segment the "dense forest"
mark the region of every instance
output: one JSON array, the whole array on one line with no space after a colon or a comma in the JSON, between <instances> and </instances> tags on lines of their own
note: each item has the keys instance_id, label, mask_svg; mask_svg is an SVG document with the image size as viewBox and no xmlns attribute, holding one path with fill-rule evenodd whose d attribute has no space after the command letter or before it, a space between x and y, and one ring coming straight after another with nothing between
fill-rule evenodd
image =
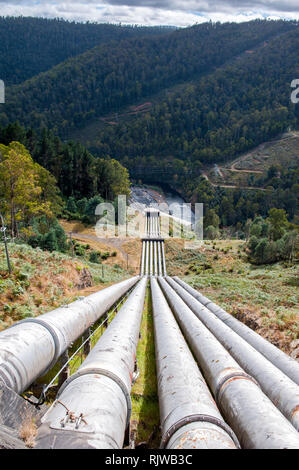
<instances>
[{"instance_id":1,"label":"dense forest","mask_svg":"<svg viewBox=\"0 0 299 470\"><path fill-rule=\"evenodd\" d=\"M62 19L52 19L28 17L0 17L0 77L7 85L20 83L47 70L71 57L73 57L101 44L113 41L118 41L127 38L141 37L167 33L170 28L156 27L124 26L107 24L69 22Z\"/></svg>"},{"instance_id":2,"label":"dense forest","mask_svg":"<svg viewBox=\"0 0 299 470\"><path fill-rule=\"evenodd\" d=\"M38 74L21 84L6 87L6 104L0 106L0 143L7 146L14 140L23 144L37 164L41 165L53 175L67 203L69 214L77 213L83 217L82 207L90 200L90 214L97 197L113 201L118 193L129 194L129 177L146 182L167 182L179 191L188 201L205 203L206 211L212 210L219 219L219 227L233 227L244 236L246 221L259 215L266 217L272 206L284 210L289 220L296 223L298 215L298 196L299 173L297 161L285 168L271 168L268 173L254 182L264 190L227 189L213 186L202 176L202 165L231 160L237 155L280 134L289 128L298 128L299 107L290 101L291 83L298 71L297 53L299 46L298 23L293 21L255 21L238 24L207 23L175 31L165 28L142 28L89 24L83 25L61 21L26 19L27 23L22 30L22 19L1 19L10 25L8 35L16 34L19 41L23 37L25 49L32 53L35 40L45 52L40 65L32 56L21 74L17 67L11 71L16 83L26 76ZM79 142L80 131L95 120L110 113L114 113L113 122L102 123L88 149ZM147 111L125 119L117 118L127 106L144 102L148 97L152 97L152 105ZM52 54L45 43L51 35L55 36ZM1 54L4 59L13 53L3 44ZM65 43L65 49L58 52L60 41ZM30 61L40 69L30 70Z\"/></svg>"},{"instance_id":3,"label":"dense forest","mask_svg":"<svg viewBox=\"0 0 299 470\"><path fill-rule=\"evenodd\" d=\"M291 126L298 126L299 108L290 99L292 77L296 76L298 61L297 51L299 46L299 36L297 30L265 44L252 53L241 57L211 74L182 88L177 92L171 94L163 101L157 104L145 115L129 122L124 122L117 126L107 126L100 134L93 151L117 156L133 171L135 167L160 165L161 156L170 162L174 159L184 160L190 166L198 167L202 163L210 163L230 160L239 154L277 135Z\"/></svg>"},{"instance_id":4,"label":"dense forest","mask_svg":"<svg viewBox=\"0 0 299 470\"><path fill-rule=\"evenodd\" d=\"M90 207L87 211L87 216L92 216L97 200L92 198L100 197L106 200L113 201L118 194L130 194L129 171L114 159L95 157L81 144L73 142L63 142L49 130L44 129L39 136L33 129L26 129L16 123L0 129L0 143L6 145L14 141L22 143L29 151L35 162L46 168L55 178L67 204L68 212L84 215L82 210L76 207L72 210L73 201L90 200ZM174 180L187 200L204 203L205 211L213 210L219 218L219 226L224 227L235 227L241 237L244 236L244 227L248 219L254 219L257 214L265 217L270 209L274 207L285 210L289 220L294 220L298 217L299 203L298 199L299 187L299 170L298 163L295 158L293 164L287 168L271 166L266 174L259 179L259 184L268 189L261 191L253 191L242 189L230 189L212 186L207 180L200 175L200 167L194 173L181 161L177 161L181 168L176 168L179 174Z\"/></svg>"},{"instance_id":5,"label":"dense forest","mask_svg":"<svg viewBox=\"0 0 299 470\"><path fill-rule=\"evenodd\" d=\"M78 199L86 197L89 198L98 195L109 201L113 201L118 194L129 194L129 175L128 170L121 165L118 161L110 158L103 159L93 157L83 145L73 142L63 142L49 130L44 129L39 136L32 128L27 130L17 123L14 123L0 129L0 144L7 145L16 141L22 144L28 151L35 162L41 165L53 175L63 196L68 197L72 196Z\"/></svg>"},{"instance_id":6,"label":"dense forest","mask_svg":"<svg viewBox=\"0 0 299 470\"><path fill-rule=\"evenodd\" d=\"M285 211L289 220L298 224L299 201L298 197L299 189L299 169L295 162L293 167L287 168L282 171L279 180L276 186L271 186L272 178L268 171L268 183L267 190L262 191L256 190L236 189L230 189L211 186L207 180L201 177L189 185L186 180L186 185L189 190L189 196L195 201L204 203L205 211L213 209L219 218L220 227L234 227L242 239L245 235L245 226L248 219L252 220L258 215L265 217L271 208L278 208Z\"/></svg>"},{"instance_id":7,"label":"dense forest","mask_svg":"<svg viewBox=\"0 0 299 470\"><path fill-rule=\"evenodd\" d=\"M108 201L113 201L117 211L117 195L130 195L130 184L128 171L117 160L95 158L80 144L72 142L64 143L50 131L44 129L39 137L32 129L26 130L17 123L0 128L0 213L4 218L12 238L22 239L32 246L51 251L56 250L65 252L71 249L64 230L58 221L57 217L80 220L87 224L92 224L96 222L95 210L98 204Z\"/></svg>"},{"instance_id":8,"label":"dense forest","mask_svg":"<svg viewBox=\"0 0 299 470\"><path fill-rule=\"evenodd\" d=\"M0 106L0 123L6 124L17 119L23 124L37 128L45 127L55 129L59 135L64 136L72 129L80 128L93 119L107 113L118 110L143 98L173 85L196 78L213 71L228 61L249 49L271 38L297 29L297 23L280 21L256 21L247 23L236 24L232 23L220 24L207 23L153 37L125 39L112 43L102 44L74 58L70 59L35 77L17 86L8 87L5 106Z\"/></svg>"}]
</instances>

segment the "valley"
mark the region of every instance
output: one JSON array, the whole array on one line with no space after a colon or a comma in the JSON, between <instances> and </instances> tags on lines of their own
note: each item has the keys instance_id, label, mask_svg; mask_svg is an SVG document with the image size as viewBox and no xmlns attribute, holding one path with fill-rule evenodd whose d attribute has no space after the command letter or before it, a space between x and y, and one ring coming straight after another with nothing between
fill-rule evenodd
<instances>
[{"instance_id":1,"label":"valley","mask_svg":"<svg viewBox=\"0 0 299 470\"><path fill-rule=\"evenodd\" d=\"M0 449L122 449L122 453L160 449L224 449L299 449L299 308L299 105L291 101L291 82L298 73L299 20L267 19L236 22L205 22L186 27L149 27L25 17L0 17L0 79L5 81L6 101L0 107ZM199 203L202 210L201 219L196 218Z\"/></svg>"}]
</instances>

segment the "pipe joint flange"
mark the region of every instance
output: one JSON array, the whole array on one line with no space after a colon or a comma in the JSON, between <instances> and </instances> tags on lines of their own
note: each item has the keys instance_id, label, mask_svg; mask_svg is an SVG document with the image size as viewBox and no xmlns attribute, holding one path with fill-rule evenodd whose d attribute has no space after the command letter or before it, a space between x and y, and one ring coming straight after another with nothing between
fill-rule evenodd
<instances>
[{"instance_id":1,"label":"pipe joint flange","mask_svg":"<svg viewBox=\"0 0 299 470\"><path fill-rule=\"evenodd\" d=\"M162 437L161 443L160 445L160 449L165 449L170 439L176 431L177 431L182 427L188 424L195 422L208 422L213 424L219 427L225 431L230 437L233 441L237 448L241 448L238 440L235 434L229 426L222 420L216 417L210 415L200 414L193 414L195 415L190 415L183 418L179 420L170 427L167 431Z\"/></svg>"},{"instance_id":2,"label":"pipe joint flange","mask_svg":"<svg viewBox=\"0 0 299 470\"><path fill-rule=\"evenodd\" d=\"M215 391L215 400L217 404L221 400L221 396L224 390L226 384L232 380L239 379L243 379L248 380L252 382L260 388L260 386L258 382L251 376L245 372L239 371L230 374L222 378L218 384Z\"/></svg>"},{"instance_id":3,"label":"pipe joint flange","mask_svg":"<svg viewBox=\"0 0 299 470\"><path fill-rule=\"evenodd\" d=\"M55 349L53 358L50 364L47 368L41 375L42 375L47 371L51 369L56 363L60 355L60 342L57 334L54 328L44 321L40 319L34 318L29 318L20 321L16 323L9 328L12 328L20 324L27 323L35 323L39 324L48 330L52 337L54 342Z\"/></svg>"},{"instance_id":4,"label":"pipe joint flange","mask_svg":"<svg viewBox=\"0 0 299 470\"><path fill-rule=\"evenodd\" d=\"M130 421L132 406L131 397L126 385L124 383L117 375L110 371L105 369L97 368L88 368L90 369L85 369L81 371L79 370L65 381L59 390L56 399L60 396L66 387L74 380L80 377L85 375L96 374L100 375L105 376L113 380L121 389L125 397L127 404L127 412L126 429L128 428Z\"/></svg>"}]
</instances>

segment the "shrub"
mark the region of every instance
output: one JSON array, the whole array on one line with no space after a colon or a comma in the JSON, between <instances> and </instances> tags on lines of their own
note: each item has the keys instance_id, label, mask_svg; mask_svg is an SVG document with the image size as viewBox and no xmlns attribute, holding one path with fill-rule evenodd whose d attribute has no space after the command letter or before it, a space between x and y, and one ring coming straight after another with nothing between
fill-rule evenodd
<instances>
[{"instance_id":1,"label":"shrub","mask_svg":"<svg viewBox=\"0 0 299 470\"><path fill-rule=\"evenodd\" d=\"M97 263L98 265L99 261L98 255L96 251L92 251L89 256L89 261L93 263Z\"/></svg>"},{"instance_id":2,"label":"shrub","mask_svg":"<svg viewBox=\"0 0 299 470\"><path fill-rule=\"evenodd\" d=\"M85 246L77 242L75 242L74 247L75 254L78 256L84 256L86 252L86 250Z\"/></svg>"},{"instance_id":3,"label":"shrub","mask_svg":"<svg viewBox=\"0 0 299 470\"><path fill-rule=\"evenodd\" d=\"M33 233L28 240L28 244L34 248L40 247L44 250L51 251L57 251L66 252L68 248L67 239L65 232L63 228L56 219L55 219L50 222L45 219L45 217L34 219L32 225Z\"/></svg>"}]
</instances>

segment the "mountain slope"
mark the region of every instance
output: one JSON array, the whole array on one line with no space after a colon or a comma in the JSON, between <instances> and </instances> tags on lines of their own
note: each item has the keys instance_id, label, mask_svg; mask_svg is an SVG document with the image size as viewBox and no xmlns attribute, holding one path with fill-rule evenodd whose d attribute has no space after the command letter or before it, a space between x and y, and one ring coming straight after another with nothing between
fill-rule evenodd
<instances>
[{"instance_id":1,"label":"mountain slope","mask_svg":"<svg viewBox=\"0 0 299 470\"><path fill-rule=\"evenodd\" d=\"M142 173L145 167L147 176L153 170L173 166L175 175L181 173L181 161L197 174L201 164L230 161L239 154L282 133L290 126L298 127L299 107L291 102L291 81L298 72L298 61L297 52L299 45L299 34L296 30L270 40L250 53L246 53L199 80L189 83L162 99L144 115L118 125L107 125L99 134L91 151L101 154L115 155L134 173L137 168Z\"/></svg>"},{"instance_id":2,"label":"mountain slope","mask_svg":"<svg viewBox=\"0 0 299 470\"><path fill-rule=\"evenodd\" d=\"M205 24L170 33L159 37L131 39L102 45L65 62L38 76L27 81L21 85L12 87L7 90L6 103L0 106L0 123L5 124L18 118L22 124L38 128L43 127L56 128L60 135L64 135L67 131L80 127L95 118L114 110L115 111L141 98L178 83L206 74L248 49L253 47L267 39L294 29L297 24L289 22L255 21L241 24Z\"/></svg>"},{"instance_id":3,"label":"mountain slope","mask_svg":"<svg viewBox=\"0 0 299 470\"><path fill-rule=\"evenodd\" d=\"M38 74L46 71L69 58L74 57L98 45L112 41L118 41L125 38L140 37L167 33L169 28L151 27L126 27L110 24L80 23L70 22L59 19L53 19L22 17L0 17L0 77L8 85L20 83Z\"/></svg>"}]
</instances>

